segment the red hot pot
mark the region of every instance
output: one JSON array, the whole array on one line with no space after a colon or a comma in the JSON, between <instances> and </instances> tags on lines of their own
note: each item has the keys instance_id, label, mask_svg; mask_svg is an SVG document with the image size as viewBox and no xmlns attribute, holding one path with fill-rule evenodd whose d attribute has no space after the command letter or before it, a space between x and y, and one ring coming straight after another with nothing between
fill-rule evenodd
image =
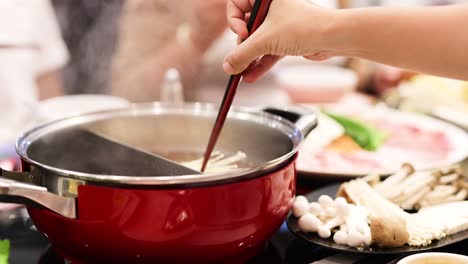
<instances>
[{"instance_id":1,"label":"red hot pot","mask_svg":"<svg viewBox=\"0 0 468 264\"><path fill-rule=\"evenodd\" d=\"M294 111L268 109L272 114L263 111L235 108L230 113L215 150L226 153L246 152L249 167L218 173L155 176L138 165L121 166L123 173L108 174L104 171L94 172L84 165L80 168L74 168L73 164L80 164L80 159L71 153L76 137L66 137L68 132L85 129L147 153L154 152L198 152L202 154L218 110L208 105L198 104L167 105L157 104L146 104L120 109L74 116L41 126L26 133L17 140L17 152L22 159L23 173L1 171L0 190L0 200L26 203L31 218L39 231L48 238L55 249L71 259L75 259L88 263L100 262L115 263L175 263L179 262L202 263L237 263L246 261L263 249L264 243L281 225L290 209L295 193L296 168L295 164L298 148L303 138L316 124L316 116L309 113L304 115ZM116 167L126 161L119 161L117 152L88 151L78 154L92 165L102 160L115 158ZM73 157L72 164L60 164L69 157ZM285 119L273 114L282 114Z\"/></svg>"}]
</instances>

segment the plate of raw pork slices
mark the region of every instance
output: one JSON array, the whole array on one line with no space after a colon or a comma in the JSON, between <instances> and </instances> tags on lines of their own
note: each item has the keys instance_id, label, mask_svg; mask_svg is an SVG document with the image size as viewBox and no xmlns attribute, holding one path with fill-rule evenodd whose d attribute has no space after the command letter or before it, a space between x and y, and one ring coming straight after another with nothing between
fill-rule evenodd
<instances>
[{"instance_id":1,"label":"plate of raw pork slices","mask_svg":"<svg viewBox=\"0 0 468 264\"><path fill-rule=\"evenodd\" d=\"M380 106L373 106L353 107L341 105L328 105L319 109L319 126L307 136L301 148L297 163L297 169L301 176L312 177L331 177L352 178L369 174L389 175L397 171L403 163L411 163L418 170L441 168L455 164L462 161L468 157L468 134L465 130L443 121L422 114L400 111Z\"/></svg>"}]
</instances>

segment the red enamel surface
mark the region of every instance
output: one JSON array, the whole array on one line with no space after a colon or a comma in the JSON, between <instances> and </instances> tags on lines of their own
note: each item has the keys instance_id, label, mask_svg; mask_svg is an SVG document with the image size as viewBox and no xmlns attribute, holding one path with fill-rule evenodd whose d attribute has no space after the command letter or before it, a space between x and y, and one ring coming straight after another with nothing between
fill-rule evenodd
<instances>
[{"instance_id":1,"label":"red enamel surface","mask_svg":"<svg viewBox=\"0 0 468 264\"><path fill-rule=\"evenodd\" d=\"M262 248L264 243L279 227L284 220L291 206L295 192L296 165L292 162L278 171L252 180L207 187L168 190L162 189L158 190L128 189L83 185L79 187L78 208L79 220L70 220L46 210L29 208L29 212L38 229L46 235L54 246L66 254L75 258L92 262L99 261L109 263L121 262L128 263L151 262L164 262L168 263L181 262L198 263L218 262L242 262L258 253Z\"/></svg>"}]
</instances>

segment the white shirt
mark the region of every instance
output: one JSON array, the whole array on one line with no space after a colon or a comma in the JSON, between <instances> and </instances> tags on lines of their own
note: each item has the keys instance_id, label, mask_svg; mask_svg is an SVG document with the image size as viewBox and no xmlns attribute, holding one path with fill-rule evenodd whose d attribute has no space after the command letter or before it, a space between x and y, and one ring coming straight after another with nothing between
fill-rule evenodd
<instances>
[{"instance_id":1,"label":"white shirt","mask_svg":"<svg viewBox=\"0 0 468 264\"><path fill-rule=\"evenodd\" d=\"M38 101L37 84L37 78L44 73L56 70L65 65L68 60L68 53L61 36L54 12L49 0L0 0L0 123L0 142L15 139L27 121L31 119Z\"/></svg>"}]
</instances>

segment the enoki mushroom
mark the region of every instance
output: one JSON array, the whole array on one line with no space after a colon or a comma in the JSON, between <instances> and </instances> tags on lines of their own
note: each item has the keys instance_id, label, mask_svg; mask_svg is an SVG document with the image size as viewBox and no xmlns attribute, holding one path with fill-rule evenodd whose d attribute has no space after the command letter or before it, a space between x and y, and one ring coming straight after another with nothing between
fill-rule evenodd
<instances>
[{"instance_id":1,"label":"enoki mushroom","mask_svg":"<svg viewBox=\"0 0 468 264\"><path fill-rule=\"evenodd\" d=\"M246 159L246 154L240 151L235 154L228 156L218 151L212 153L208 162L205 172L221 172L239 168L238 164ZM184 162L181 162L182 165L186 166L195 170L200 170L202 165L203 157L198 159Z\"/></svg>"},{"instance_id":2,"label":"enoki mushroom","mask_svg":"<svg viewBox=\"0 0 468 264\"><path fill-rule=\"evenodd\" d=\"M405 163L400 170L382 181L378 175L370 175L364 178L380 195L398 205L402 208L407 210L414 209L418 209L430 206L449 202L462 201L468 198L468 182L461 169L457 167L444 170L428 171L423 171L415 172L411 165Z\"/></svg>"}]
</instances>

